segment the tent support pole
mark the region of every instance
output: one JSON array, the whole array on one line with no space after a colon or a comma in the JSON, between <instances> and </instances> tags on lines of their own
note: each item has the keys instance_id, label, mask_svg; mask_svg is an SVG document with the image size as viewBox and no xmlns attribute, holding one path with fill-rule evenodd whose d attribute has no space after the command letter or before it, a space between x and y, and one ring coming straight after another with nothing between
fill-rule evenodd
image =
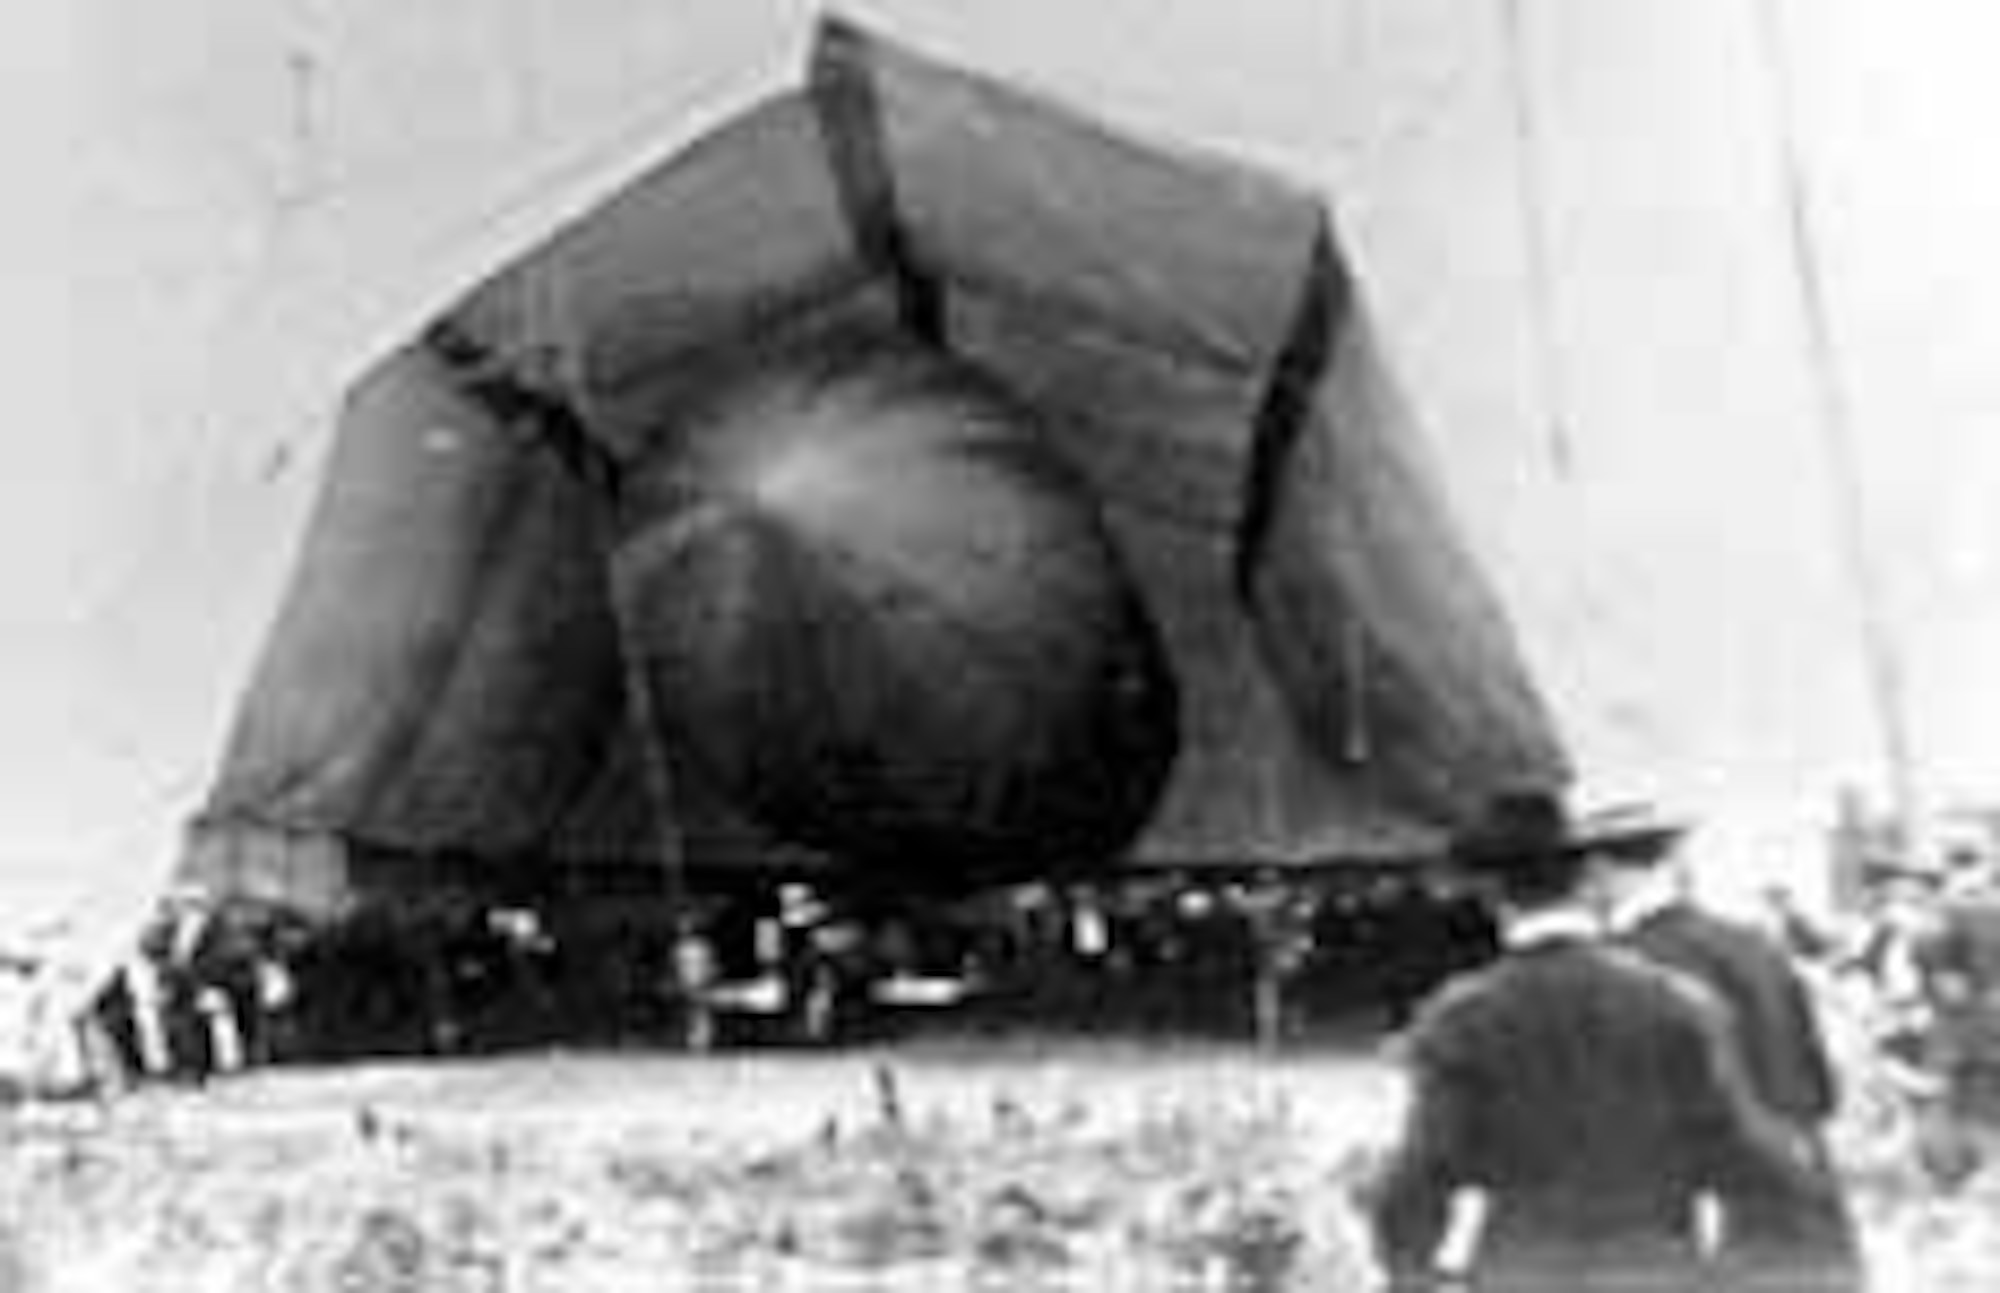
<instances>
[{"instance_id":1,"label":"tent support pole","mask_svg":"<svg viewBox=\"0 0 2000 1293\"><path fill-rule=\"evenodd\" d=\"M1758 36L1773 103L1775 141L1783 186L1787 239L1804 332L1808 374L1834 490L1839 551L1854 600L1869 692L1883 748L1891 806L1900 848L1916 846L1923 807L1907 711L1904 671L1872 540L1862 464L1854 438L1852 412L1845 387L1808 186L1807 161L1797 125L1795 81L1786 52L1781 0L1757 0Z\"/></svg>"},{"instance_id":2,"label":"tent support pole","mask_svg":"<svg viewBox=\"0 0 2000 1293\"><path fill-rule=\"evenodd\" d=\"M1512 143L1516 164L1515 184L1522 235L1529 334L1533 344L1544 420L1552 462L1558 474L1568 476L1575 466L1575 443L1567 407L1563 342L1558 313L1558 286L1555 280L1555 233L1545 193L1547 179L1543 164L1543 141L1535 105L1524 0L1501 0L1505 36Z\"/></svg>"}]
</instances>

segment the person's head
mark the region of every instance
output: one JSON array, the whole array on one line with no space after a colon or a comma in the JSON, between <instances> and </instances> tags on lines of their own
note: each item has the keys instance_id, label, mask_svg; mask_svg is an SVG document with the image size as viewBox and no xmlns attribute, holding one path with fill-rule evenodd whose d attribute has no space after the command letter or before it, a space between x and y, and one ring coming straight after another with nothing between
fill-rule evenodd
<instances>
[{"instance_id":1,"label":"person's head","mask_svg":"<svg viewBox=\"0 0 2000 1293\"><path fill-rule=\"evenodd\" d=\"M1556 793L1538 790L1504 792L1490 800L1480 818L1452 842L1452 861L1502 908L1520 911L1543 909L1577 899L1583 876L1583 857L1572 845L1568 813Z\"/></svg>"},{"instance_id":2,"label":"person's head","mask_svg":"<svg viewBox=\"0 0 2000 1293\"><path fill-rule=\"evenodd\" d=\"M1986 850L1976 845L1960 843L1946 852L1944 863L1945 876L1944 887L1954 895L1978 894L1990 890L1994 885L1995 879L1993 859Z\"/></svg>"},{"instance_id":3,"label":"person's head","mask_svg":"<svg viewBox=\"0 0 2000 1293\"><path fill-rule=\"evenodd\" d=\"M1683 829L1680 825L1659 820L1646 810L1632 809L1588 818L1579 829L1586 860L1585 885L1591 902L1606 918L1650 899L1686 897L1687 876L1674 851Z\"/></svg>"},{"instance_id":4,"label":"person's head","mask_svg":"<svg viewBox=\"0 0 2000 1293\"><path fill-rule=\"evenodd\" d=\"M1491 890L1502 907L1518 912L1534 911L1572 903L1589 902L1588 873L1585 856L1569 850L1558 850L1544 854L1525 856L1494 876Z\"/></svg>"},{"instance_id":5,"label":"person's head","mask_svg":"<svg viewBox=\"0 0 2000 1293\"><path fill-rule=\"evenodd\" d=\"M1927 910L1935 905L1941 895L1943 877L1936 868L1897 855L1874 860L1868 868L1873 910L1876 918L1892 924L1920 919Z\"/></svg>"}]
</instances>

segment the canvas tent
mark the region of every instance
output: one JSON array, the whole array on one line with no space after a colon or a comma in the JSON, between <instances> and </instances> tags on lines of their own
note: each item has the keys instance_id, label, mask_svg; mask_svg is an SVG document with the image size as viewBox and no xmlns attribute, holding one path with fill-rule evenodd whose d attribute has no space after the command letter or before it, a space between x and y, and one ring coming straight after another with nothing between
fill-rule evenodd
<instances>
[{"instance_id":1,"label":"canvas tent","mask_svg":"<svg viewBox=\"0 0 2000 1293\"><path fill-rule=\"evenodd\" d=\"M1262 0L1236 5L870 2L842 10L948 65L1036 90L1143 139L1220 152L1328 194L1379 331L1435 445L1443 485L1512 610L1587 783L1633 780L1734 820L1767 813L1807 825L1832 783L1875 763L1800 337L1756 11L1774 7L1792 35L1836 325L1896 614L1912 656L1912 705L1939 773L1967 785L1992 766L1991 725L1975 719L1994 632L1973 594L1992 571L1991 336L1987 168L1966 165L1989 79L1953 5L1596 0ZM170 7L101 0L10 9L4 138L18 190L3 214L18 469L0 476L0 581L6 589L0 857L10 922L69 910L73 929L117 940L165 882L191 807L203 801L295 563L327 466L333 410L346 387L507 261L802 74L816 5L635 0L444 0L415 7L323 0L204 0ZM1555 336L1554 364L1536 359L1536 318Z\"/></svg>"},{"instance_id":2,"label":"canvas tent","mask_svg":"<svg viewBox=\"0 0 2000 1293\"><path fill-rule=\"evenodd\" d=\"M662 732L635 720L632 611L621 626L594 511L614 508L592 465L628 461L717 352L758 348L802 316L875 316L976 362L1064 420L1059 452L1086 480L1165 637L1181 695L1183 739L1164 797L1129 852L1147 861L1288 861L1425 849L1497 786L1561 780L1561 754L1496 603L1448 520L1418 433L1374 350L1365 308L1317 195L1236 163L1126 139L1059 102L923 58L843 21L824 21L788 83L681 150L636 152L637 175L594 208L525 246L361 381L338 425L321 498L203 818L191 868L213 884L319 894L342 841L418 855L454 852L551 868L669 856L671 865L754 863L797 851L716 791L701 767L657 751L698 698L645 696ZM508 397L575 422L569 447L505 426ZM940 576L960 586L981 572L969 566ZM844 675L831 695L870 685Z\"/></svg>"}]
</instances>

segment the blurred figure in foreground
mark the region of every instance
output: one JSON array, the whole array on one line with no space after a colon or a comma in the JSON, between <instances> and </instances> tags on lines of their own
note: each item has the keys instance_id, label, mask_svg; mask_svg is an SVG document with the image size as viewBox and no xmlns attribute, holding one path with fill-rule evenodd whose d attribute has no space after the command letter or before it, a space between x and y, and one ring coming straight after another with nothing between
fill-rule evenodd
<instances>
[{"instance_id":1,"label":"blurred figure in foreground","mask_svg":"<svg viewBox=\"0 0 2000 1293\"><path fill-rule=\"evenodd\" d=\"M1663 966L1687 974L1717 996L1724 1005L1753 1090L1770 1110L1816 1144L1837 1103L1837 1081L1808 987L1779 944L1755 927L1708 910L1694 902L1687 873L1674 853L1686 827L1657 819L1642 808L1604 815L1594 828L1618 834L1624 843L1592 854L1593 886L1609 931L1619 942Z\"/></svg>"},{"instance_id":2,"label":"blurred figure in foreground","mask_svg":"<svg viewBox=\"0 0 2000 1293\"><path fill-rule=\"evenodd\" d=\"M1662 967L1688 976L1720 1002L1751 1090L1767 1111L1777 1116L1825 1178L1827 1203L1839 1203L1839 1188L1825 1133L1838 1101L1838 1083L1810 989L1782 946L1757 928L1710 911L1693 901L1689 876L1676 853L1686 825L1659 818L1645 807L1636 806L1598 815L1583 829L1610 842L1591 851L1588 863L1589 882L1607 930L1616 941ZM1825 1235L1840 1242L1823 1255L1828 1262L1853 1257L1857 1247L1852 1221L1842 1206L1825 1218Z\"/></svg>"},{"instance_id":3,"label":"blurred figure in foreground","mask_svg":"<svg viewBox=\"0 0 2000 1293\"><path fill-rule=\"evenodd\" d=\"M1424 1006L1404 1042L1413 1099L1401 1139L1368 1198L1380 1257L1396 1289L1440 1287L1444 1268L1464 1264L1478 1288L1573 1293L1585 1290L1686 1290L1767 1271L1785 1277L1784 1287L1844 1287L1837 1277L1814 1279L1829 1214L1828 1182L1750 1091L1718 1004L1686 980L1606 941L1590 884L1589 856L1626 841L1579 831L1552 794L1503 795L1455 850L1458 862L1496 888L1505 950L1497 963L1451 983ZM1480 1218L1470 1238L1457 1222L1468 1214ZM1720 1226L1703 1226L1704 1207L1719 1213Z\"/></svg>"}]
</instances>

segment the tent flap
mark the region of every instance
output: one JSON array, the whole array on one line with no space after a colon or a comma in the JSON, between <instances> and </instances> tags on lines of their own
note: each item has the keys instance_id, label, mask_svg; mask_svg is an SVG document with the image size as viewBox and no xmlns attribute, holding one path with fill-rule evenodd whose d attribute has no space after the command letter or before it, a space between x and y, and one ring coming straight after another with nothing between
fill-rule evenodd
<instances>
[{"instance_id":1,"label":"tent flap","mask_svg":"<svg viewBox=\"0 0 2000 1293\"><path fill-rule=\"evenodd\" d=\"M580 788L623 704L614 631L588 502L531 442L499 425L455 387L446 368L414 349L385 362L354 392L341 419L325 487L258 673L247 692L206 816L343 832L399 847L507 853L536 843Z\"/></svg>"}]
</instances>

